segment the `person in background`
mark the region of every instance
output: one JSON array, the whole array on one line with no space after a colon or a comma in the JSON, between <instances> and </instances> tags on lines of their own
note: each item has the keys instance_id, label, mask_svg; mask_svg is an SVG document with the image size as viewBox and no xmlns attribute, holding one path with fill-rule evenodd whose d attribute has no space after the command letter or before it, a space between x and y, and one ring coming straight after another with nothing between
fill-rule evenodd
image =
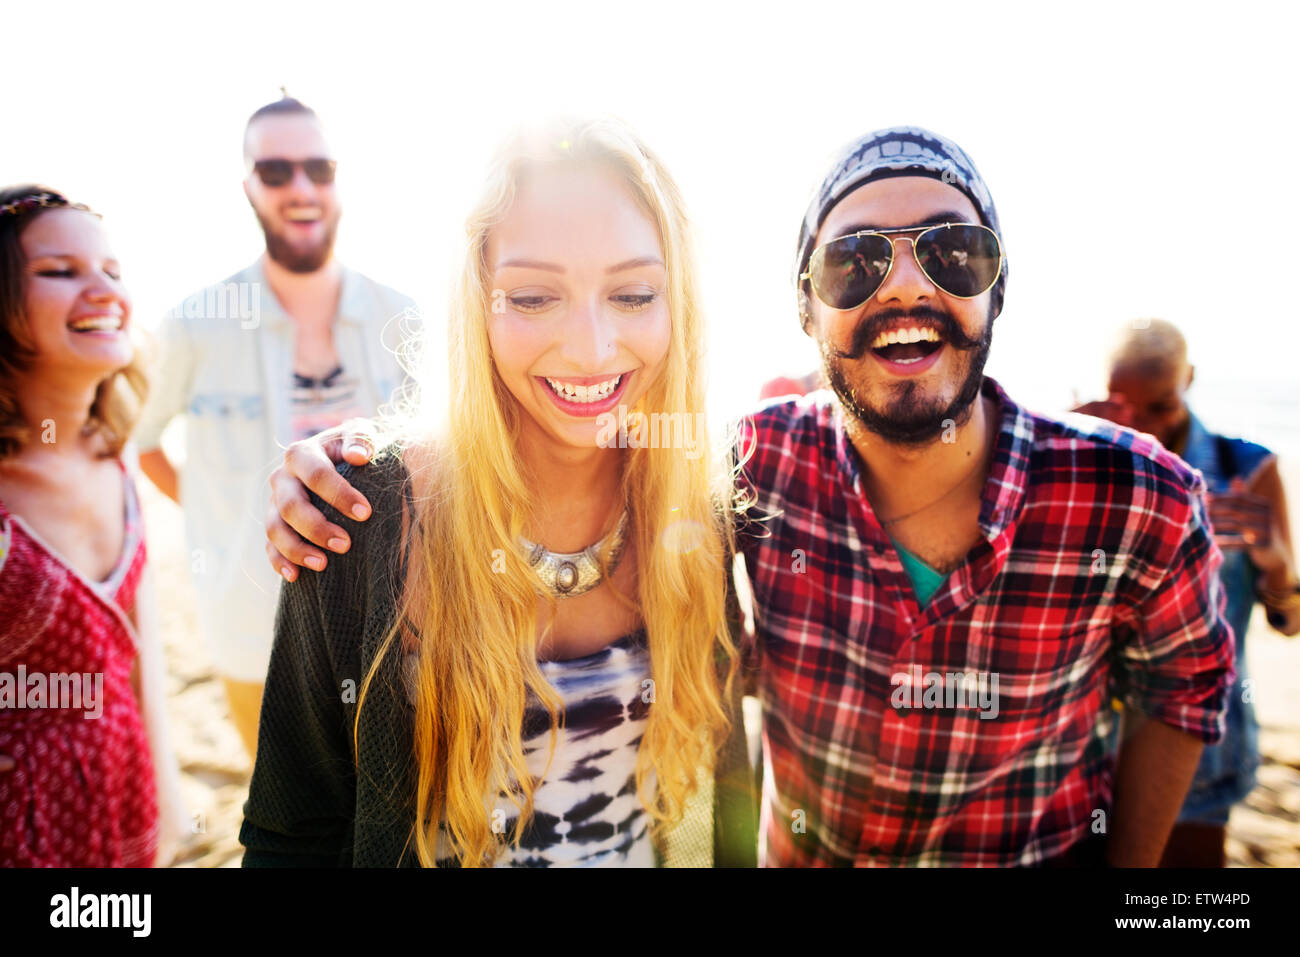
<instances>
[{"instance_id":1,"label":"person in background","mask_svg":"<svg viewBox=\"0 0 1300 957\"><path fill-rule=\"evenodd\" d=\"M98 215L50 188L31 184L0 189L0 866L105 867L167 865L182 833L178 768L167 741L163 652L147 576L145 539L127 445L146 385L130 335L131 303Z\"/></svg>"},{"instance_id":2,"label":"person in background","mask_svg":"<svg viewBox=\"0 0 1300 957\"><path fill-rule=\"evenodd\" d=\"M1184 337L1174 324L1157 318L1126 325L1109 360L1109 399L1080 406L1074 411L1100 416L1151 435L1202 473L1208 488L1209 516L1225 559L1219 573L1227 596L1226 618L1235 634L1236 679L1229 693L1224 740L1204 749L1193 782L1165 850L1161 865L1169 867L1221 867L1225 865L1225 833L1231 807L1251 793L1259 760L1258 731L1247 665L1246 636L1255 602L1262 602L1270 625L1286 636L1300 633L1300 594L1285 494L1275 454L1259 444L1210 432L1190 409L1185 398L1194 376Z\"/></svg>"},{"instance_id":3,"label":"person in background","mask_svg":"<svg viewBox=\"0 0 1300 957\"><path fill-rule=\"evenodd\" d=\"M826 387L826 383L821 370L817 369L803 375L793 377L779 376L766 382L760 389L759 398L763 400L778 398L783 396L792 395L802 396Z\"/></svg>"},{"instance_id":4,"label":"person in background","mask_svg":"<svg viewBox=\"0 0 1300 957\"><path fill-rule=\"evenodd\" d=\"M183 505L202 628L216 669L223 678L234 722L250 754L255 754L261 692L270 652L278 586L261 556L261 514L265 509L264 480L281 447L353 416L371 415L394 397L405 381L396 353L402 331L394 317L414 315L414 301L342 265L332 254L342 207L334 184L336 163L316 113L288 95L256 111L247 122L243 145L247 176L242 187L265 236L265 254L240 272L191 296L162 320L154 390L138 428L141 468L164 494ZM185 464L182 476L161 445L163 429L180 414L187 419Z\"/></svg>"}]
</instances>

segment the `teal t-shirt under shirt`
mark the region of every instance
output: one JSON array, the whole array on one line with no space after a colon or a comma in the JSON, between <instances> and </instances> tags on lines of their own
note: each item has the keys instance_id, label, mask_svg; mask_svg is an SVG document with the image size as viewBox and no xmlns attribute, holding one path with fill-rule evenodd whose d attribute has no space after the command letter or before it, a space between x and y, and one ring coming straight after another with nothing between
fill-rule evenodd
<instances>
[{"instance_id":1,"label":"teal t-shirt under shirt","mask_svg":"<svg viewBox=\"0 0 1300 957\"><path fill-rule=\"evenodd\" d=\"M930 600L944 582L947 576L933 569L895 540L891 538L906 573L911 581L920 606L924 607Z\"/></svg>"}]
</instances>

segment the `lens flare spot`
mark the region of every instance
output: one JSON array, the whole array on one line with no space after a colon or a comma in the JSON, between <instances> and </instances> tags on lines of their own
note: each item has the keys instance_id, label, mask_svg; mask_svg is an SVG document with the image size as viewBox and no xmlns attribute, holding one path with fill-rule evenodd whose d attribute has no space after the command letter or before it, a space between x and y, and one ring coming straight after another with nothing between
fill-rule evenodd
<instances>
[{"instance_id":1,"label":"lens flare spot","mask_svg":"<svg viewBox=\"0 0 1300 957\"><path fill-rule=\"evenodd\" d=\"M684 519L677 519L670 522L665 528L661 536L661 546L671 552L678 554L688 554L701 547L706 539L707 531L700 523Z\"/></svg>"}]
</instances>

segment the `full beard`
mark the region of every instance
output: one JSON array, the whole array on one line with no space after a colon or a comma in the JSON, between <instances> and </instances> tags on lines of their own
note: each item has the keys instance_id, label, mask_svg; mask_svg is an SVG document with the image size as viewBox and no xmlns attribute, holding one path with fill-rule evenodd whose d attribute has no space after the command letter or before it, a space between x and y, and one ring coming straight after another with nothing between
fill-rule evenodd
<instances>
[{"instance_id":1,"label":"full beard","mask_svg":"<svg viewBox=\"0 0 1300 957\"><path fill-rule=\"evenodd\" d=\"M850 380L845 364L864 358L878 330L898 316L883 314L857 328L850 351L841 352L824 340L819 343L826 378L846 411L871 433L890 444L908 447L921 447L934 442L952 425L960 425L968 419L981 390L984 369L991 346L993 316L989 318L984 335L977 339L968 338L950 317L937 311L923 308L910 312L911 316L930 318L944 326L944 343L965 359L966 369L956 396L950 401L925 396L919 381L906 380L892 386L892 395L884 408L872 406Z\"/></svg>"},{"instance_id":2,"label":"full beard","mask_svg":"<svg viewBox=\"0 0 1300 957\"><path fill-rule=\"evenodd\" d=\"M263 216L255 211L259 224L263 231L267 253L272 260L291 272L304 274L315 272L324 266L332 255L339 218L337 214L326 224L325 234L319 243L305 250L298 248L282 233L276 232Z\"/></svg>"}]
</instances>

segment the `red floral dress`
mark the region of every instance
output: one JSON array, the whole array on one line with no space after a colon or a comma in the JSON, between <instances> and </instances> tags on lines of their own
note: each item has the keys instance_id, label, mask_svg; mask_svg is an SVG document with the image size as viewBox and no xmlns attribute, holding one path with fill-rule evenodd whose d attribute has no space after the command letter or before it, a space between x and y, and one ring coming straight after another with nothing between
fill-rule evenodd
<instances>
[{"instance_id":1,"label":"red floral dress","mask_svg":"<svg viewBox=\"0 0 1300 957\"><path fill-rule=\"evenodd\" d=\"M138 654L131 614L146 555L142 521L133 483L123 468L127 502L127 528L124 551L114 572L103 583L91 583L44 543L34 531L0 502L0 754L14 759L14 769L0 773L0 866L151 867L158 847L158 804L152 757L130 672ZM60 693L49 675L81 675L81 689L94 692L95 675L102 675L102 689L93 705ZM33 707L34 675L43 675L47 691L44 706Z\"/></svg>"}]
</instances>

